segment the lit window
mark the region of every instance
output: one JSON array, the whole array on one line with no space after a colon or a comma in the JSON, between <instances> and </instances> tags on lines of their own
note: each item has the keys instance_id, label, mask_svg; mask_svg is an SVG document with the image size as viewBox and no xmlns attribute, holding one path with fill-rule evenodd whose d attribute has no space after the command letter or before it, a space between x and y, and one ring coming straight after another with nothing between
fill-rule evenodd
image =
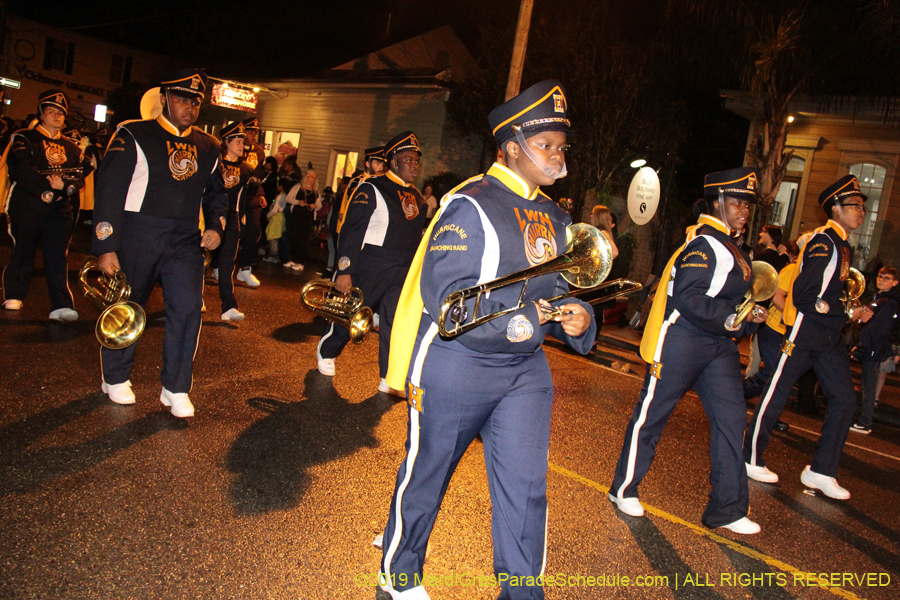
<instances>
[{"instance_id":1,"label":"lit window","mask_svg":"<svg viewBox=\"0 0 900 600\"><path fill-rule=\"evenodd\" d=\"M854 263L861 269L865 268L872 251L872 240L878 215L880 201L886 174L885 168L869 163L861 163L850 166L850 173L856 176L859 181L860 191L869 197L865 204L867 211L862 225L850 235L849 242L855 249Z\"/></svg>"}]
</instances>

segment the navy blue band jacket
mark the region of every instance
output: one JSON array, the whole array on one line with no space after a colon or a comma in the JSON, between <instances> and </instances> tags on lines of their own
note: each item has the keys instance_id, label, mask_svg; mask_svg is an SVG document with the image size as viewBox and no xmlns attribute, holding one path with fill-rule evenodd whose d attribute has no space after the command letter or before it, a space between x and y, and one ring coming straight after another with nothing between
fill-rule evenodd
<instances>
[{"instance_id":1,"label":"navy blue band jacket","mask_svg":"<svg viewBox=\"0 0 900 600\"><path fill-rule=\"evenodd\" d=\"M222 235L228 211L228 204L218 140L194 127L182 133L164 117L160 116L156 120L128 121L121 124L110 142L103 162L98 171L95 195L93 252L98 255L118 251L123 242L122 227L126 212L190 222L199 224L200 210L204 211L205 228Z\"/></svg>"}]
</instances>

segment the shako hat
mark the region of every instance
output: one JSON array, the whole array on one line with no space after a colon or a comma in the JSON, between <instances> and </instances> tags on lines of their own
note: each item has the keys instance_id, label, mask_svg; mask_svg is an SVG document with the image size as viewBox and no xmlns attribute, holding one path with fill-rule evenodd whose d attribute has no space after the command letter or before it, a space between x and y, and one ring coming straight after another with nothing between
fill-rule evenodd
<instances>
[{"instance_id":1,"label":"shako hat","mask_svg":"<svg viewBox=\"0 0 900 600\"><path fill-rule=\"evenodd\" d=\"M567 100L561 83L555 80L545 80L527 89L489 112L488 119L495 139L500 146L513 139L517 130L521 131L525 138L546 131L556 131L572 134L571 121L567 118Z\"/></svg>"},{"instance_id":2,"label":"shako hat","mask_svg":"<svg viewBox=\"0 0 900 600\"><path fill-rule=\"evenodd\" d=\"M245 131L249 130L253 130L260 131L260 126L259 119L256 117L250 117L242 121Z\"/></svg>"},{"instance_id":3,"label":"shako hat","mask_svg":"<svg viewBox=\"0 0 900 600\"><path fill-rule=\"evenodd\" d=\"M418 140L415 134L411 131L405 131L392 138L384 147L384 158L374 157L388 162L395 153L407 150L411 150L416 152L421 156Z\"/></svg>"},{"instance_id":4,"label":"shako hat","mask_svg":"<svg viewBox=\"0 0 900 600\"><path fill-rule=\"evenodd\" d=\"M204 98L208 80L207 75L202 71L193 67L170 72L163 75L160 85L161 94L167 91L190 97Z\"/></svg>"},{"instance_id":5,"label":"shako hat","mask_svg":"<svg viewBox=\"0 0 900 600\"><path fill-rule=\"evenodd\" d=\"M66 94L62 91L58 89L50 89L41 93L38 97L38 106L39 112L43 111L43 107L46 105L51 105L61 110L66 114L68 113L68 107L69 103Z\"/></svg>"},{"instance_id":6,"label":"shako hat","mask_svg":"<svg viewBox=\"0 0 900 600\"><path fill-rule=\"evenodd\" d=\"M61 135L65 137L77 145L80 144L83 137L81 133L77 127L72 127L62 131Z\"/></svg>"},{"instance_id":7,"label":"shako hat","mask_svg":"<svg viewBox=\"0 0 900 600\"><path fill-rule=\"evenodd\" d=\"M867 202L867 196L861 193L858 178L851 174L841 178L824 190L819 196L818 200L820 205L824 208L830 208L825 205L830 201L838 203L842 203L845 198L853 196L857 196L861 198L863 202Z\"/></svg>"},{"instance_id":8,"label":"shako hat","mask_svg":"<svg viewBox=\"0 0 900 600\"><path fill-rule=\"evenodd\" d=\"M704 197L716 197L720 194L734 196L756 203L758 180L755 169L748 167L743 167L712 173L704 177Z\"/></svg>"},{"instance_id":9,"label":"shako hat","mask_svg":"<svg viewBox=\"0 0 900 600\"><path fill-rule=\"evenodd\" d=\"M367 148L364 153L365 155L365 161L376 160L386 162L385 157L385 146L376 146L378 147Z\"/></svg>"},{"instance_id":10,"label":"shako hat","mask_svg":"<svg viewBox=\"0 0 900 600\"><path fill-rule=\"evenodd\" d=\"M220 132L220 136L222 140L226 140L237 137L245 138L245 124L241 121L235 121L225 126Z\"/></svg>"}]
</instances>

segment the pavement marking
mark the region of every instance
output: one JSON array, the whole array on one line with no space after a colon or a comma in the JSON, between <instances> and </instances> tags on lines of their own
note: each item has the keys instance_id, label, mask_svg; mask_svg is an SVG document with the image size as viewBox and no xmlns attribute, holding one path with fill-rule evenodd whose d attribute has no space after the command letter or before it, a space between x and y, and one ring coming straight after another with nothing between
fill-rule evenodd
<instances>
[{"instance_id":1,"label":"pavement marking","mask_svg":"<svg viewBox=\"0 0 900 600\"><path fill-rule=\"evenodd\" d=\"M639 376L633 373L626 373L591 360L581 355L572 355L567 352L554 348L545 347L545 351L548 350L564 355L568 358L575 359L590 365L604 369L623 376L630 377L643 381L643 376ZM849 446L861 450L889 459L900 461L900 456L896 456L878 451L870 448L849 442L845 442L845 446ZM803 432L811 435L815 437L821 437L821 433L803 428L791 423L791 429ZM687 393L695 397L696 393L692 390ZM748 410L747 414L752 415L753 411Z\"/></svg>"},{"instance_id":2,"label":"pavement marking","mask_svg":"<svg viewBox=\"0 0 900 600\"><path fill-rule=\"evenodd\" d=\"M837 596L853 600L862 600L861 597L840 587L832 587L827 580L801 570L788 564L739 543L733 540L719 535L701 526L696 525L648 504L642 502L645 511L672 523L686 527L695 533L707 538L716 543L725 545L733 550L751 558L758 560L786 573L797 574L802 574L804 580L808 582L813 578L818 585ZM610 488L562 467L550 462L549 466L550 470L597 490L605 496L609 493Z\"/></svg>"}]
</instances>

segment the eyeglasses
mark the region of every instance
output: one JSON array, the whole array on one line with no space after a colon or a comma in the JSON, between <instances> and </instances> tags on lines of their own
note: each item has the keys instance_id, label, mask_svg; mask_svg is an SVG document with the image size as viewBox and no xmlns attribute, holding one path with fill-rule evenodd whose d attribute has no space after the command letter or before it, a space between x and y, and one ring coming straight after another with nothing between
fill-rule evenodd
<instances>
[{"instance_id":1,"label":"eyeglasses","mask_svg":"<svg viewBox=\"0 0 900 600\"><path fill-rule=\"evenodd\" d=\"M878 280L894 280L894 277L888 274L879 274L877 277Z\"/></svg>"},{"instance_id":2,"label":"eyeglasses","mask_svg":"<svg viewBox=\"0 0 900 600\"><path fill-rule=\"evenodd\" d=\"M858 212L863 213L865 213L867 210L863 204L851 203L848 203L844 204L840 204L840 206L845 207L851 207L855 208Z\"/></svg>"}]
</instances>

